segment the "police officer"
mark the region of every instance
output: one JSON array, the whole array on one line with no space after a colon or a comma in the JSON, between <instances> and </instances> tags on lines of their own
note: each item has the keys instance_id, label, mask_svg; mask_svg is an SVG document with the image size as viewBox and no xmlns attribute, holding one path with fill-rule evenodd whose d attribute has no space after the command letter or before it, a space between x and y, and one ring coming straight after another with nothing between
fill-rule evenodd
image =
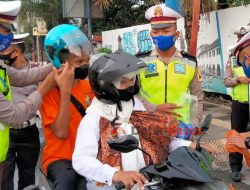
<instances>
[{"instance_id":1,"label":"police officer","mask_svg":"<svg viewBox=\"0 0 250 190\"><path fill-rule=\"evenodd\" d=\"M10 128L10 144L5 162L5 171L3 177L2 185L2 189L9 190L14 190L14 177L15 167L17 164L18 172L18 189L22 189L30 185L35 185L35 170L40 150L39 131L36 125L37 118L35 113L26 121L21 125L17 125ZM11 45L8 49L9 53L4 56L2 56L2 60L7 64L19 70L27 70L32 67L32 63L27 60L24 54L25 50L25 39L30 33L26 33L24 34L15 34ZM11 86L13 94L13 103L17 104L27 98L26 97L37 89L37 85L32 85L25 87L17 87Z\"/></svg>"},{"instance_id":2,"label":"police officer","mask_svg":"<svg viewBox=\"0 0 250 190\"><path fill-rule=\"evenodd\" d=\"M150 34L156 47L156 51L154 51L154 57L152 54L149 59L152 61L146 62L147 66L146 70L140 73L140 79L141 85L140 94L148 101L155 104L172 103L172 105L180 105L183 107L174 111L180 115L179 120L185 123L190 123L191 108L190 110L191 95L196 98L197 96L198 104L198 113L194 121L197 128L202 118L203 110L203 96L204 96L199 79L200 76L198 72L196 58L183 52L182 53L177 50L175 46L175 40L179 37L180 33L177 29L176 21L181 17L178 13L164 5L157 5L148 9L145 14L146 19L150 21L152 29Z\"/></svg>"},{"instance_id":3,"label":"police officer","mask_svg":"<svg viewBox=\"0 0 250 190\"><path fill-rule=\"evenodd\" d=\"M243 68L241 67L242 57L245 56L240 54L244 48L250 46L250 33L244 34L240 32L244 30L239 30L236 33L238 37L238 43L235 45L228 48L231 53L230 58L226 66L226 76L224 80L224 85L227 87L231 87L232 89L231 95L232 99L231 127L233 129L240 133L246 132L249 119L249 102L248 85L250 81L245 75ZM229 162L232 172L232 179L237 182L241 181L241 177L240 172L242 168L242 164L243 158L242 154L238 153L229 153ZM250 53L248 50L248 56ZM238 29L243 28L242 26Z\"/></svg>"},{"instance_id":4,"label":"police officer","mask_svg":"<svg viewBox=\"0 0 250 190\"><path fill-rule=\"evenodd\" d=\"M250 32L250 22L248 25L238 26L234 32L235 35L237 35L238 41L246 34L249 32Z\"/></svg>"},{"instance_id":5,"label":"police officer","mask_svg":"<svg viewBox=\"0 0 250 190\"><path fill-rule=\"evenodd\" d=\"M51 71L52 65L49 65L35 69L24 71L20 71L13 69L9 67L1 61L0 57L0 182L1 184L3 169L3 163L6 157L7 152L9 143L9 125L16 126L22 124L35 114L41 103L43 97L48 91L54 83L54 76L55 70L53 73L49 74ZM11 42L13 39L13 34L10 30L14 30L13 23L20 9L21 5L21 1L0 1L0 54L5 56L5 52L11 44ZM12 94L10 88L10 83L15 86L24 86L39 82L45 78L47 75L47 77L41 84L36 91L29 95L26 99L19 103L14 105L12 102Z\"/></svg>"}]
</instances>

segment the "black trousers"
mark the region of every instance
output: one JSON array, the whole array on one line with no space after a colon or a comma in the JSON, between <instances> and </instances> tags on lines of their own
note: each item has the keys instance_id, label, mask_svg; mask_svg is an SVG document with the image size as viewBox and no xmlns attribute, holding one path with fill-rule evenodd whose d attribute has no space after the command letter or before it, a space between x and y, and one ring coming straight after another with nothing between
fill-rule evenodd
<instances>
[{"instance_id":1,"label":"black trousers","mask_svg":"<svg viewBox=\"0 0 250 190\"><path fill-rule=\"evenodd\" d=\"M0 190L2 190L1 185L3 177L4 167L4 162L0 162Z\"/></svg>"},{"instance_id":2,"label":"black trousers","mask_svg":"<svg viewBox=\"0 0 250 190\"><path fill-rule=\"evenodd\" d=\"M35 125L20 129L10 129L10 144L4 166L4 171L2 185L2 189L7 190L14 190L14 183L13 181L14 177L15 165L17 165L19 178L18 183L18 190L20 190L30 185L35 185L35 170L39 155L40 150L39 131Z\"/></svg>"},{"instance_id":3,"label":"black trousers","mask_svg":"<svg viewBox=\"0 0 250 190\"><path fill-rule=\"evenodd\" d=\"M52 189L55 190L87 190L86 184L87 184L85 177L83 177L76 173L72 166L72 161L68 160L59 160L49 164L47 171L47 177L48 179L51 183L53 187Z\"/></svg>"},{"instance_id":4,"label":"black trousers","mask_svg":"<svg viewBox=\"0 0 250 190\"><path fill-rule=\"evenodd\" d=\"M245 132L247 131L247 127L249 118L249 105L244 103L241 103L236 101L232 101L232 105L231 124L231 128L235 130L240 133ZM238 153L230 153L229 156L229 162L232 172L240 172L242 168L243 156L242 154Z\"/></svg>"}]
</instances>

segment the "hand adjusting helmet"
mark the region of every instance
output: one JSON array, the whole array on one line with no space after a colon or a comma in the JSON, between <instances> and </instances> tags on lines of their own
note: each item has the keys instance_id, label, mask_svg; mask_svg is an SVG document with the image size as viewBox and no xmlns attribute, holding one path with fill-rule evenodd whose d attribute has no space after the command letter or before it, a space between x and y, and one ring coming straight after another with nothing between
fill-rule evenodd
<instances>
[{"instance_id":1,"label":"hand adjusting helmet","mask_svg":"<svg viewBox=\"0 0 250 190\"><path fill-rule=\"evenodd\" d=\"M55 27L49 31L45 39L44 44L44 49L47 56L50 61L56 68L60 68L62 63L65 62L70 52L71 53L80 57L83 53L87 55L91 54L93 51L92 45L90 41L86 35L76 26L68 24L62 24ZM87 77L87 75L88 65L84 65L80 67L75 69L75 78L79 79L83 79Z\"/></svg>"}]
</instances>

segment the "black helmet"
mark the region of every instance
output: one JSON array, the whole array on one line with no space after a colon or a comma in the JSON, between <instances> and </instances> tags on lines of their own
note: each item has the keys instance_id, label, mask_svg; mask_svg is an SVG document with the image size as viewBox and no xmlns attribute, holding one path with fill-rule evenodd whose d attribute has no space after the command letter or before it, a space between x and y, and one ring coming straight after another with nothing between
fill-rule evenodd
<instances>
[{"instance_id":1,"label":"black helmet","mask_svg":"<svg viewBox=\"0 0 250 190\"><path fill-rule=\"evenodd\" d=\"M113 81L126 74L137 71L142 68L143 68L147 65L139 59L134 56L127 53L120 52L116 52L111 54L105 55L96 60L90 67L88 76L89 78L90 84L92 88L95 93L95 95L99 100L109 104L113 104L121 102L119 91L113 83ZM137 79L136 79L134 87L134 94L138 93L139 89L139 83Z\"/></svg>"}]
</instances>

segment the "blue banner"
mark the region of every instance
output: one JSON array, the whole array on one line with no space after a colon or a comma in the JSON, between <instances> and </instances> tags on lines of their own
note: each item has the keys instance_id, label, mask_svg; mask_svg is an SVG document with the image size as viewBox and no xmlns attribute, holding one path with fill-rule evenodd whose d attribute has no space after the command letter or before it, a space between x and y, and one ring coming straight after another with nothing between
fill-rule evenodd
<instances>
[{"instance_id":1,"label":"blue banner","mask_svg":"<svg viewBox=\"0 0 250 190\"><path fill-rule=\"evenodd\" d=\"M183 7L182 9L183 0L166 0L165 5L166 3L166 6L174 10L180 14L183 15Z\"/></svg>"}]
</instances>

